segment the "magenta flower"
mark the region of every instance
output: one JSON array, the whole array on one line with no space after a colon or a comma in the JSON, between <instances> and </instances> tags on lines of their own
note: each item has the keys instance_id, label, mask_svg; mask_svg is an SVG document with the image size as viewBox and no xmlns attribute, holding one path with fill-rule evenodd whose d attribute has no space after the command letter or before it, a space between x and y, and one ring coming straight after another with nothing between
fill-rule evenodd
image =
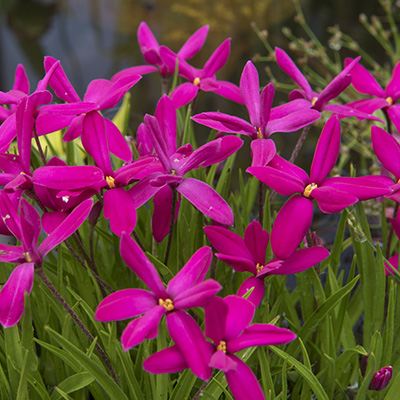
<instances>
[{"instance_id":1,"label":"magenta flower","mask_svg":"<svg viewBox=\"0 0 400 400\"><path fill-rule=\"evenodd\" d=\"M377 110L381 109L387 112L390 119L394 124L399 132L400 130L400 105L395 103L400 97L400 63L398 63L393 70L391 79L384 90L369 71L359 64L355 65L349 73L351 74L352 78L351 82L354 88L360 93L372 96L372 98L358 100L347 105L366 113L371 114ZM345 66L349 65L353 60L350 57L345 60Z\"/></svg>"},{"instance_id":2,"label":"magenta flower","mask_svg":"<svg viewBox=\"0 0 400 400\"><path fill-rule=\"evenodd\" d=\"M230 82L217 80L214 74L224 66L229 56L230 50L230 38L228 38L217 48L207 61L202 69L198 69L191 66L183 59L166 47L161 46L160 52L161 56L168 68L174 71L178 60L178 74L189 81L182 84L172 91L171 98L176 108L179 108L191 102L197 95L199 90L206 91L211 91L238 103L242 103L239 88Z\"/></svg>"},{"instance_id":3,"label":"magenta flower","mask_svg":"<svg viewBox=\"0 0 400 400\"><path fill-rule=\"evenodd\" d=\"M23 313L25 301L24 297L25 291L29 295L32 289L35 267L40 267L45 257L52 249L65 240L79 228L89 214L94 200L89 199L77 206L59 226L38 245L38 239L41 232L41 226L40 217L36 210L23 197L19 202L18 211L6 193L3 190L0 194L0 214L8 228L21 243L19 247L0 244L0 261L20 264L13 271L0 292L0 323L5 327L11 327L18 323Z\"/></svg>"},{"instance_id":4,"label":"magenta flower","mask_svg":"<svg viewBox=\"0 0 400 400\"><path fill-rule=\"evenodd\" d=\"M259 86L259 76L257 70L251 61L248 61L242 73L240 84L240 94L247 109L250 117L250 123L240 118L222 113L218 112L207 112L196 115L191 118L201 124L222 132L243 134L248 136L252 139L267 139L273 132L292 132L312 123L320 118L320 113L315 110L310 110L310 103L304 100L297 100L275 108L271 108L275 92L274 87L271 83L264 87L260 95Z\"/></svg>"},{"instance_id":5,"label":"magenta flower","mask_svg":"<svg viewBox=\"0 0 400 400\"><path fill-rule=\"evenodd\" d=\"M84 120L87 113L93 111L103 118L106 126L107 138L109 146L110 152L119 158L127 162L132 161L132 154L124 138L119 130L112 121L101 116L100 111L107 109L114 108L130 88L136 84L142 77L138 75L130 75L114 81L110 81L103 79L93 80L89 85L82 101L69 81L61 65L49 80L49 84L59 98L67 102L63 104L54 104L41 108L37 119L36 126L39 135L50 133L68 127L63 139L66 142L73 140L82 135ZM54 65L55 59L51 57L45 57L45 69L48 70Z\"/></svg>"},{"instance_id":6,"label":"magenta flower","mask_svg":"<svg viewBox=\"0 0 400 400\"><path fill-rule=\"evenodd\" d=\"M228 204L215 190L205 183L196 179L183 177L186 173L201 166L205 167L221 161L228 157L240 148L243 141L236 137L226 137L214 140L194 151L189 143L177 149L176 142L176 111L169 97L165 95L160 100L156 109L155 117L149 115L145 115L145 125L159 160L154 166L154 172L150 173L129 190L137 208L154 196L155 211L153 217L153 233L156 240L161 241L169 231L172 203L172 188L182 195L205 215L222 224L233 225L233 214Z\"/></svg>"},{"instance_id":7,"label":"magenta flower","mask_svg":"<svg viewBox=\"0 0 400 400\"><path fill-rule=\"evenodd\" d=\"M326 178L336 163L340 146L340 124L337 116L332 116L325 125L318 141L311 166L310 177L305 171L277 155L264 167L251 167L246 170L248 172L280 194L287 196L299 193L290 198L280 210L275 220L271 233L271 244L274 255L280 259L284 259L290 256L298 246L311 226L313 215L313 199L316 200L322 212L327 213L336 213L360 200L366 200L391 193L391 181L388 177L376 176L370 176L353 178L345 177Z\"/></svg>"},{"instance_id":8,"label":"magenta flower","mask_svg":"<svg viewBox=\"0 0 400 400\"><path fill-rule=\"evenodd\" d=\"M149 287L150 291L142 289L126 289L115 292L104 299L97 308L95 315L95 319L103 322L133 318L144 313L144 315L129 322L121 337L121 342L125 351L139 344L145 339L151 339L157 336L159 323L163 315L166 315L168 328L173 331L179 327L181 337L190 336L192 323L187 321L191 318L182 310L197 307L204 307L208 302L221 288L217 281L210 279L204 280L211 262L212 254L210 247L203 247L198 250L165 288L155 268L132 238L128 234L122 233L120 249L122 258L131 270ZM191 353L200 351L199 346ZM188 346L192 343L193 339L189 339Z\"/></svg>"},{"instance_id":9,"label":"magenta flower","mask_svg":"<svg viewBox=\"0 0 400 400\"><path fill-rule=\"evenodd\" d=\"M392 370L393 372L392 366L389 366L382 368L374 373L372 380L369 387L369 390L381 391L387 387L392 377Z\"/></svg>"},{"instance_id":10,"label":"magenta flower","mask_svg":"<svg viewBox=\"0 0 400 400\"><path fill-rule=\"evenodd\" d=\"M349 86L352 80L351 71L357 64L361 57L359 57L347 64L345 68L331 81L321 93L314 92L307 80L286 52L276 46L275 52L276 60L280 68L288 75L299 85L301 89L294 89L289 95L290 100L299 99L306 99L314 109L321 111L326 110L337 114L341 117L356 117L362 119L366 118L379 121L381 120L347 105L333 104L328 104L329 101L335 98Z\"/></svg>"},{"instance_id":11,"label":"magenta flower","mask_svg":"<svg viewBox=\"0 0 400 400\"><path fill-rule=\"evenodd\" d=\"M193 331L198 339L196 345L209 344L209 349L205 353L209 358L209 367L224 371L230 390L236 400L252 399L257 400L265 399L262 389L256 377L248 366L238 357L234 353L252 346L274 345L287 343L295 339L296 335L290 330L267 324L257 324L249 325L254 317L255 306L247 300L237 296L229 296L223 299L215 297L211 299L205 309L205 334L215 343L212 345L199 336L200 328L193 325ZM180 371L187 368L191 368L192 372L201 378L192 367L193 361L189 364L187 354L190 350L189 343L183 347L175 346L157 352L146 359L143 364L144 369L152 373L167 373ZM200 359L197 364L201 364Z\"/></svg>"},{"instance_id":12,"label":"magenta flower","mask_svg":"<svg viewBox=\"0 0 400 400\"><path fill-rule=\"evenodd\" d=\"M141 51L145 60L150 65L137 66L131 67L123 70L114 75L111 80L115 81L123 77L135 74L143 75L144 74L153 72L158 70L162 77L167 77L175 72L175 64L171 70L171 66L166 64L162 58L160 50L161 47L148 26L145 22L141 22L138 28L137 35ZM192 58L202 48L208 34L209 26L207 25L197 30L184 44L178 52L177 55L180 59L185 60Z\"/></svg>"},{"instance_id":13,"label":"magenta flower","mask_svg":"<svg viewBox=\"0 0 400 400\"><path fill-rule=\"evenodd\" d=\"M314 247L297 250L287 258L283 260L276 257L266 263L266 252L269 241L269 235L267 231L263 229L260 223L255 220L247 226L243 238L227 229L216 226L206 226L204 229L208 239L213 247L220 253L215 254L220 260L228 264L237 272L248 271L254 275L246 279L240 287L237 294L241 296L245 295L247 291L253 288L252 292L248 298L257 307L260 303L264 294L264 278L269 275L287 275L305 270L311 267L325 259L329 256L329 252L325 249L321 247Z\"/></svg>"}]
</instances>

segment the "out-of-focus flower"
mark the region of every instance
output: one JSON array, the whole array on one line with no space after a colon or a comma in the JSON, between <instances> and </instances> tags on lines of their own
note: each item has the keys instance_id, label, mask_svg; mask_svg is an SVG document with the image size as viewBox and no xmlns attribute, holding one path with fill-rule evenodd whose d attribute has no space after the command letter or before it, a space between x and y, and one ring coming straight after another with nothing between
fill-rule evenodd
<instances>
[{"instance_id":1,"label":"out-of-focus flower","mask_svg":"<svg viewBox=\"0 0 400 400\"><path fill-rule=\"evenodd\" d=\"M378 371L375 372L371 381L369 388L371 390L380 391L386 388L388 385L392 377L392 366L386 366L388 367L384 367Z\"/></svg>"}]
</instances>

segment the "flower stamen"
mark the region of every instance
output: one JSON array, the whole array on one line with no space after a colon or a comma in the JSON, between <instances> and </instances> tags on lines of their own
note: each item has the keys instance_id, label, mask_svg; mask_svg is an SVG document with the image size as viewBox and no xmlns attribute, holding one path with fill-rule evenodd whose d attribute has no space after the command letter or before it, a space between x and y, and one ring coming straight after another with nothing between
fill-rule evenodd
<instances>
[{"instance_id":1,"label":"flower stamen","mask_svg":"<svg viewBox=\"0 0 400 400\"><path fill-rule=\"evenodd\" d=\"M105 178L107 183L110 189L111 188L115 188L116 186L114 182L114 178L110 176L106 176L106 178Z\"/></svg>"},{"instance_id":2,"label":"flower stamen","mask_svg":"<svg viewBox=\"0 0 400 400\"><path fill-rule=\"evenodd\" d=\"M263 139L263 135L261 131L261 130L260 126L258 129L257 127L257 138L259 139Z\"/></svg>"},{"instance_id":3,"label":"flower stamen","mask_svg":"<svg viewBox=\"0 0 400 400\"><path fill-rule=\"evenodd\" d=\"M258 262L256 265L256 269L258 273L259 272L264 268L264 265L260 265Z\"/></svg>"},{"instance_id":4,"label":"flower stamen","mask_svg":"<svg viewBox=\"0 0 400 400\"><path fill-rule=\"evenodd\" d=\"M312 103L313 107L318 99L318 97L313 97L311 101L311 105Z\"/></svg>"},{"instance_id":5,"label":"flower stamen","mask_svg":"<svg viewBox=\"0 0 400 400\"><path fill-rule=\"evenodd\" d=\"M24 252L23 254L27 262L32 262L32 259L29 253L30 252Z\"/></svg>"},{"instance_id":6,"label":"flower stamen","mask_svg":"<svg viewBox=\"0 0 400 400\"><path fill-rule=\"evenodd\" d=\"M226 353L226 342L224 341L220 341L219 345L217 347L217 351L224 351L222 352Z\"/></svg>"},{"instance_id":7,"label":"flower stamen","mask_svg":"<svg viewBox=\"0 0 400 400\"><path fill-rule=\"evenodd\" d=\"M309 198L311 194L311 193L314 189L318 187L317 184L313 183L312 183L308 185L307 185L303 193L303 196L307 198Z\"/></svg>"},{"instance_id":8,"label":"flower stamen","mask_svg":"<svg viewBox=\"0 0 400 400\"><path fill-rule=\"evenodd\" d=\"M193 84L196 86L198 86L200 82L200 78L198 77L197 77L193 80Z\"/></svg>"},{"instance_id":9,"label":"flower stamen","mask_svg":"<svg viewBox=\"0 0 400 400\"><path fill-rule=\"evenodd\" d=\"M172 311L174 308L173 301L170 299L168 298L164 300L163 299L159 299L159 304L160 306L164 306L167 311Z\"/></svg>"}]
</instances>

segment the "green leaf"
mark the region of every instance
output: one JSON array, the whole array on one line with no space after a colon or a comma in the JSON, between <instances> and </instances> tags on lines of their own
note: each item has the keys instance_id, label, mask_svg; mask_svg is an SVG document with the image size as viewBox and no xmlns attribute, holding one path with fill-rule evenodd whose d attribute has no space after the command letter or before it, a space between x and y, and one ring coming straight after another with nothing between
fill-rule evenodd
<instances>
[{"instance_id":1,"label":"green leaf","mask_svg":"<svg viewBox=\"0 0 400 400\"><path fill-rule=\"evenodd\" d=\"M57 355L61 356L65 359L70 359L69 355L78 362L81 367L90 372L97 382L107 393L112 399L128 399L120 387L115 382L107 372L94 361L91 359L83 352L61 335L49 327L45 327L45 330L65 349L64 353L57 352ZM69 357L64 357L66 352Z\"/></svg>"},{"instance_id":2,"label":"green leaf","mask_svg":"<svg viewBox=\"0 0 400 400\"><path fill-rule=\"evenodd\" d=\"M57 386L51 397L54 400L59 400L62 396L60 392L67 394L71 393L86 387L90 384L95 380L93 376L88 372L80 372L68 377L59 384Z\"/></svg>"},{"instance_id":3,"label":"green leaf","mask_svg":"<svg viewBox=\"0 0 400 400\"><path fill-rule=\"evenodd\" d=\"M319 381L315 375L305 366L293 357L284 351L274 346L268 346L272 351L284 360L290 363L301 376L307 381L311 388L313 392L319 400L329 400L327 395Z\"/></svg>"},{"instance_id":4,"label":"green leaf","mask_svg":"<svg viewBox=\"0 0 400 400\"><path fill-rule=\"evenodd\" d=\"M25 352L22 364L20 379L17 392L16 400L25 400L27 397L28 399L27 380L28 369L27 366L28 366L29 350L25 350Z\"/></svg>"}]
</instances>

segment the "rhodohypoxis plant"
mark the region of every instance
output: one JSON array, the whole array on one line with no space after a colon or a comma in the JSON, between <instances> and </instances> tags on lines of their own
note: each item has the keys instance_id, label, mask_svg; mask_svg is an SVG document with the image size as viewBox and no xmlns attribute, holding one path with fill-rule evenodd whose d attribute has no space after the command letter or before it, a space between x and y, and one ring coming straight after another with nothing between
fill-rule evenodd
<instances>
[{"instance_id":1,"label":"rhodohypoxis plant","mask_svg":"<svg viewBox=\"0 0 400 400\"><path fill-rule=\"evenodd\" d=\"M228 296L223 299L215 297L211 299L205 309L205 335L213 341L213 345L204 341L203 337L198 334L200 328L193 326L193 330L198 338L197 347L203 343L209 344L208 351L203 355L202 359L195 362L188 357L189 344L182 348L178 346L171 347L154 354L144 361L144 367L148 372L157 373L175 372L189 368L196 374L193 365L201 364L204 358L209 358L208 366L215 369L222 370L225 374L230 389L236 400L253 399L265 399L262 389L256 377L252 371L235 353L248 347L290 343L297 337L290 330L267 324L250 324L254 316L255 307L249 300L236 296ZM211 378L211 369L209 375L207 379Z\"/></svg>"},{"instance_id":2,"label":"rhodohypoxis plant","mask_svg":"<svg viewBox=\"0 0 400 400\"><path fill-rule=\"evenodd\" d=\"M152 339L158 335L158 326L162 317L166 315L168 327L174 330L178 325L190 335L191 328L187 324L187 314L181 310L196 307L204 307L208 302L221 288L220 284L212 279L204 280L211 262L212 253L209 247L200 248L190 259L174 278L170 280L167 287L165 288L155 268L134 240L125 233L122 234L120 249L122 258L128 266L148 287L150 291L139 289L126 289L115 292L104 299L97 308L95 318L100 321L110 321L126 319L144 315L131 321L122 333L121 340L124 350L128 350L146 339ZM201 348L193 346L191 354L201 353Z\"/></svg>"},{"instance_id":3,"label":"rhodohypoxis plant","mask_svg":"<svg viewBox=\"0 0 400 400\"><path fill-rule=\"evenodd\" d=\"M41 230L40 216L34 208L27 200L21 198L18 204L18 210L6 193L3 190L0 194L0 213L8 228L21 243L20 247L0 244L0 261L20 264L13 271L0 292L0 323L5 327L11 327L18 323L24 311L25 297L25 292L30 294L32 287L35 268L40 268L45 257L50 251L74 233L88 216L94 200L89 199L83 202L72 211L58 227L38 245L38 241Z\"/></svg>"},{"instance_id":4,"label":"rhodohypoxis plant","mask_svg":"<svg viewBox=\"0 0 400 400\"><path fill-rule=\"evenodd\" d=\"M260 95L259 82L259 76L257 70L252 62L248 61L242 72L240 83L240 93L250 116L250 123L240 118L222 113L216 112L207 112L196 115L191 118L199 123L222 132L245 134L253 140L258 139L266 139L275 132L292 132L297 130L316 121L320 117L320 113L315 110L311 110L309 102L302 100L296 100L274 108L272 107L275 91L274 87L271 83L264 87Z\"/></svg>"},{"instance_id":5,"label":"rhodohypoxis plant","mask_svg":"<svg viewBox=\"0 0 400 400\"><path fill-rule=\"evenodd\" d=\"M280 210L275 220L271 233L271 243L273 252L276 257L284 259L290 256L296 249L304 238L311 226L313 215L313 198L317 202L322 212L329 213L336 213L360 200L369 199L391 193L391 180L386 177L371 176L354 178L344 177L336 177L328 178L327 176L336 164L340 146L340 124L337 116L332 116L325 125L318 141L310 170L310 176L302 169L277 155L265 166L248 167L247 171L269 187L281 194L287 196L293 195ZM286 230L288 226L292 227L290 231Z\"/></svg>"},{"instance_id":6,"label":"rhodohypoxis plant","mask_svg":"<svg viewBox=\"0 0 400 400\"><path fill-rule=\"evenodd\" d=\"M161 241L168 232L172 215L173 189L183 196L204 214L219 223L226 225L233 225L233 214L228 204L216 191L203 181L184 176L188 172L201 166L205 167L222 161L240 148L243 141L236 137L226 137L213 140L194 151L189 143L177 149L176 111L172 102L165 94L158 103L155 116L145 115L145 125L159 161L154 164L154 172L151 172L129 190L136 206L139 207L154 196L155 209L152 224L154 236L157 241Z\"/></svg>"}]
</instances>

